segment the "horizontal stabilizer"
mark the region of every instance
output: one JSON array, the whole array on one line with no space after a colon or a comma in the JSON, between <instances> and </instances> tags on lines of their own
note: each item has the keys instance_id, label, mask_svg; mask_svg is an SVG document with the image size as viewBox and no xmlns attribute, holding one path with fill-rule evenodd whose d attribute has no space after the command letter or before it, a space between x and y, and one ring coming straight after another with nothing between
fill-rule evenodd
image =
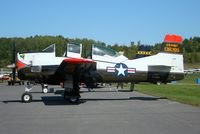
<instances>
[{"instance_id":1,"label":"horizontal stabilizer","mask_svg":"<svg viewBox=\"0 0 200 134\"><path fill-rule=\"evenodd\" d=\"M135 57L136 59L139 58L140 58L149 56L153 53L151 52L152 46L146 45L139 45L138 48L138 50Z\"/></svg>"}]
</instances>

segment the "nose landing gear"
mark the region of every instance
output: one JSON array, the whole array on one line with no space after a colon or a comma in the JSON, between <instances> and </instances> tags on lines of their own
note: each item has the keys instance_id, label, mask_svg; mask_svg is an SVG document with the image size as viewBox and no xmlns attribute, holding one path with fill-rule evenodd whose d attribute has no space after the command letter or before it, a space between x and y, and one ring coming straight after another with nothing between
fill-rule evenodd
<instances>
[{"instance_id":1,"label":"nose landing gear","mask_svg":"<svg viewBox=\"0 0 200 134\"><path fill-rule=\"evenodd\" d=\"M32 90L32 86L31 82L27 82L25 89L25 91L22 95L21 98L22 102L26 103L30 103L32 100L32 94L29 92Z\"/></svg>"},{"instance_id":2,"label":"nose landing gear","mask_svg":"<svg viewBox=\"0 0 200 134\"><path fill-rule=\"evenodd\" d=\"M26 103L30 103L32 100L32 95L30 91L32 90L33 84L34 83L32 83L29 81L28 81L25 86L25 92L22 94L21 98L22 102ZM49 92L48 87L48 85L46 84L42 84L42 93L46 93L45 94Z\"/></svg>"},{"instance_id":3,"label":"nose landing gear","mask_svg":"<svg viewBox=\"0 0 200 134\"><path fill-rule=\"evenodd\" d=\"M32 100L32 96L30 92L27 92L23 93L21 98L22 100L22 102L26 103L30 103Z\"/></svg>"},{"instance_id":4,"label":"nose landing gear","mask_svg":"<svg viewBox=\"0 0 200 134\"><path fill-rule=\"evenodd\" d=\"M46 93L45 94L49 92L48 85L46 84L41 84L42 86L42 93Z\"/></svg>"}]
</instances>

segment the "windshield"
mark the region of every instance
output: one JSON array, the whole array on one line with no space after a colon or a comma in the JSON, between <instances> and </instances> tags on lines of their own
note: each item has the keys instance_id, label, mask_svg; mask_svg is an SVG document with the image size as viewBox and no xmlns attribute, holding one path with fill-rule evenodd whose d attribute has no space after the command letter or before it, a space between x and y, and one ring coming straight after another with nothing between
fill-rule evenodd
<instances>
[{"instance_id":1,"label":"windshield","mask_svg":"<svg viewBox=\"0 0 200 134\"><path fill-rule=\"evenodd\" d=\"M118 55L120 54L115 51L109 48L108 48L101 46L93 45L92 52L94 55L105 56L103 55L108 55L114 57L120 56Z\"/></svg>"},{"instance_id":2,"label":"windshield","mask_svg":"<svg viewBox=\"0 0 200 134\"><path fill-rule=\"evenodd\" d=\"M54 52L55 50L55 44L53 44L49 46L43 50L41 51L44 52Z\"/></svg>"}]
</instances>

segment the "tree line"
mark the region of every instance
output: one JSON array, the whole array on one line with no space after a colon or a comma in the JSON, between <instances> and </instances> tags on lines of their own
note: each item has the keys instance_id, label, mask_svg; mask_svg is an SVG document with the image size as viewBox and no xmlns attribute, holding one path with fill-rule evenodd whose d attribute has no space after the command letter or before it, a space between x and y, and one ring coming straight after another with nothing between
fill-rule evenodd
<instances>
[{"instance_id":1,"label":"tree line","mask_svg":"<svg viewBox=\"0 0 200 134\"><path fill-rule=\"evenodd\" d=\"M93 44L97 45L106 46L117 51L122 51L127 58L132 59L134 58L141 43L139 42L136 43L132 42L129 44L125 45L115 44L111 45L107 45L103 42L84 38L83 39L75 38L76 39L65 38L61 35L57 36L41 36L35 35L37 36L33 36L25 38L21 38L17 37L13 38L0 38L0 67L5 67L8 65L12 63L12 50L13 44L16 44L16 51L19 52L27 52L40 51L42 50L51 44L56 44L56 55L58 56L62 56L66 49L66 44L69 43L81 43L83 46L83 55L81 56L86 57L91 51L91 47ZM183 41L183 45L182 43L183 48L184 60L185 63L200 63L200 37L192 37L194 38L184 39ZM158 43L153 46L151 46L152 48L152 53L154 54L160 51L162 43Z\"/></svg>"}]
</instances>

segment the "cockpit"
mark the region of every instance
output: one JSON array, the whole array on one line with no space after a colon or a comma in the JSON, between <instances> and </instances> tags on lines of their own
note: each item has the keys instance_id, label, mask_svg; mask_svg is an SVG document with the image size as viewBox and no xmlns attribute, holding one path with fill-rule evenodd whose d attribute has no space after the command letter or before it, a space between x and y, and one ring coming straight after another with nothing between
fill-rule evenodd
<instances>
[{"instance_id":1,"label":"cockpit","mask_svg":"<svg viewBox=\"0 0 200 134\"><path fill-rule=\"evenodd\" d=\"M108 48L101 46L93 45L92 50L92 59L95 61L103 62L112 63L122 62L128 59L128 58L122 55L121 55L117 52L109 48Z\"/></svg>"},{"instance_id":2,"label":"cockpit","mask_svg":"<svg viewBox=\"0 0 200 134\"><path fill-rule=\"evenodd\" d=\"M63 57L78 58L86 58L91 59L95 61L112 62L112 63L116 61L117 62L122 62L128 59L124 56L119 54L119 53L109 48L102 46L96 45L92 45L90 48L83 51L82 51L83 49L82 44L68 43L65 51L63 55ZM42 51L45 52L54 52L55 54L55 44L51 45ZM85 53L82 53L83 52Z\"/></svg>"},{"instance_id":3,"label":"cockpit","mask_svg":"<svg viewBox=\"0 0 200 134\"><path fill-rule=\"evenodd\" d=\"M93 45L92 48L92 53L93 55L104 56L118 57L119 55L119 53L111 49L101 46Z\"/></svg>"}]
</instances>

